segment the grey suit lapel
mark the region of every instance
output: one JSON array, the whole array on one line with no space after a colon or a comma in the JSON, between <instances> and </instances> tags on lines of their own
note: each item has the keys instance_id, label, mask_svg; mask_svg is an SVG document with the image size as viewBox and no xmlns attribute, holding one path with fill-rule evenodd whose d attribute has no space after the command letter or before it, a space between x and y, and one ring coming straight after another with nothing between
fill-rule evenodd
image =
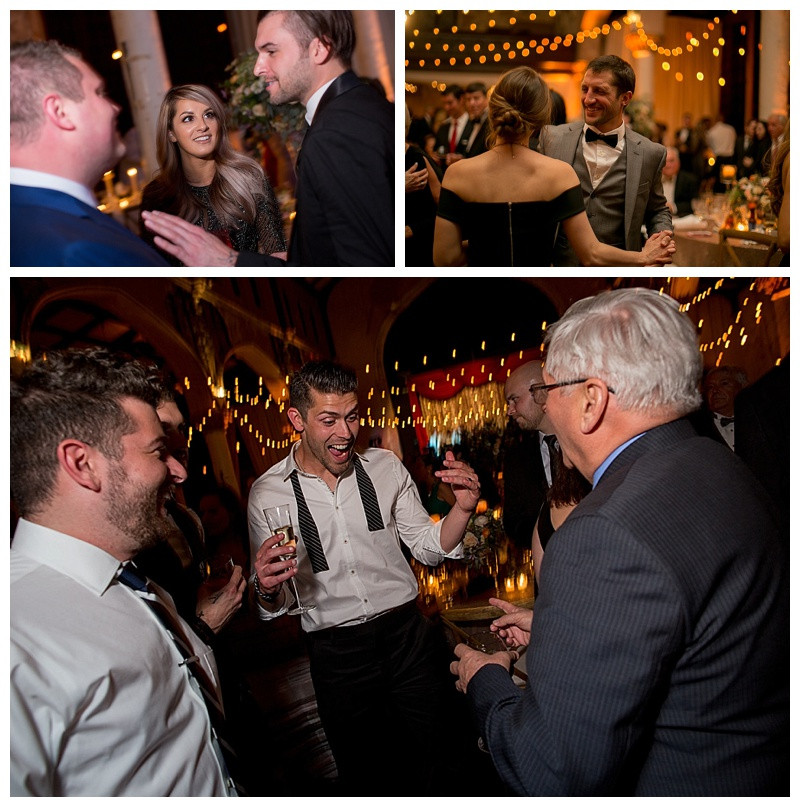
<instances>
[{"instance_id":1,"label":"grey suit lapel","mask_svg":"<svg viewBox=\"0 0 800 807\"><path fill-rule=\"evenodd\" d=\"M629 129L626 133L626 183L625 206L624 224L626 239L626 244L630 244L630 231L638 198L638 192L642 170L643 160L641 149L641 138Z\"/></svg>"}]
</instances>

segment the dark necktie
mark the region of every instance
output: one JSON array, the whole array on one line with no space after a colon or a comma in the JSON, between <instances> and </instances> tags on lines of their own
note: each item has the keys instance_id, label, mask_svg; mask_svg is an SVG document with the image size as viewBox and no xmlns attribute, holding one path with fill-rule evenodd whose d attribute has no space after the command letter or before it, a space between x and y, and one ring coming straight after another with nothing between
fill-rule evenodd
<instances>
[{"instance_id":1,"label":"dark necktie","mask_svg":"<svg viewBox=\"0 0 800 807\"><path fill-rule=\"evenodd\" d=\"M456 136L457 128L457 123L454 119L451 124L451 130L449 144L449 152L454 154L457 140Z\"/></svg>"},{"instance_id":2,"label":"dark necktie","mask_svg":"<svg viewBox=\"0 0 800 807\"><path fill-rule=\"evenodd\" d=\"M189 641L179 617L161 599L141 598L151 609L168 633L184 659L180 666L186 666L190 674L196 679L212 719L221 718L223 714L222 706L216 694L216 687L205 668L199 663L200 659L192 651ZM123 566L118 576L118 580L130 588L140 591L151 593L146 580L132 562Z\"/></svg>"},{"instance_id":3,"label":"dark necktie","mask_svg":"<svg viewBox=\"0 0 800 807\"><path fill-rule=\"evenodd\" d=\"M228 760L235 760L233 749L219 737L216 728L224 723L223 707L216 694L216 688L208 673L200 663L199 657L193 654L180 619L162 600L141 597L155 615L180 653L184 660L180 665L186 667L190 681L194 682L205 703L212 725L211 739L213 748L223 771L229 795L237 795L236 787L228 771ZM130 588L140 592L151 593L147 580L132 562L122 566L118 576L118 581ZM223 745L227 752L228 759L223 750Z\"/></svg>"},{"instance_id":4,"label":"dark necktie","mask_svg":"<svg viewBox=\"0 0 800 807\"><path fill-rule=\"evenodd\" d=\"M613 148L617 146L618 140L618 134L602 135L591 129L586 129L585 134L586 142L591 142L601 140Z\"/></svg>"},{"instance_id":5,"label":"dark necktie","mask_svg":"<svg viewBox=\"0 0 800 807\"><path fill-rule=\"evenodd\" d=\"M361 461L357 454L353 459L357 483L367 521L368 528L370 532L382 530L384 526L380 509L375 489L373 484L362 465Z\"/></svg>"},{"instance_id":6,"label":"dark necktie","mask_svg":"<svg viewBox=\"0 0 800 807\"><path fill-rule=\"evenodd\" d=\"M734 423L734 418L732 417L721 417L720 416L719 421L720 426L725 427L730 424Z\"/></svg>"},{"instance_id":7,"label":"dark necktie","mask_svg":"<svg viewBox=\"0 0 800 807\"><path fill-rule=\"evenodd\" d=\"M560 458L560 448L555 434L550 434L543 437L544 441L547 445L550 458L550 473L551 485L553 483Z\"/></svg>"},{"instance_id":8,"label":"dark necktie","mask_svg":"<svg viewBox=\"0 0 800 807\"><path fill-rule=\"evenodd\" d=\"M312 571L316 574L329 569L319 536L318 529L304 497L297 470L296 469L289 474L297 506L298 516L298 525L300 536L312 565Z\"/></svg>"},{"instance_id":9,"label":"dark necktie","mask_svg":"<svg viewBox=\"0 0 800 807\"><path fill-rule=\"evenodd\" d=\"M298 524L299 532L312 566L312 570L315 574L330 569L321 543L317 526L305 500L297 469L294 469L289 477L292 485L298 512ZM364 469L358 456L354 455L353 461L357 484L369 531L373 532L385 529L374 485Z\"/></svg>"}]
</instances>

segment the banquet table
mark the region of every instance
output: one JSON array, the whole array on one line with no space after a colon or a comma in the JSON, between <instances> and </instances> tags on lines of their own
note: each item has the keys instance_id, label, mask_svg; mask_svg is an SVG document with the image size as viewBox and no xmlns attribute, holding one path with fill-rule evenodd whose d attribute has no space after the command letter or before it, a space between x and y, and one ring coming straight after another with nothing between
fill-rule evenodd
<instances>
[{"instance_id":1,"label":"banquet table","mask_svg":"<svg viewBox=\"0 0 800 807\"><path fill-rule=\"evenodd\" d=\"M736 265L721 239L718 231L700 230L676 231L674 237L676 248L672 266L702 267L731 266ZM728 239L741 266L763 266L769 249L766 245L748 241L746 231L741 239ZM781 258L781 251L777 251L770 257L769 266L778 266Z\"/></svg>"}]
</instances>

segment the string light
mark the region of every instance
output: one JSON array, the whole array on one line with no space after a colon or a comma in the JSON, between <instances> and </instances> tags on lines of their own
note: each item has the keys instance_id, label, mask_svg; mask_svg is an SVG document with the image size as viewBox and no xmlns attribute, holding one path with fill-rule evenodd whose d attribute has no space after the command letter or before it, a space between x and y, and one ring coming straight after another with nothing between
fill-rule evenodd
<instances>
[{"instance_id":1,"label":"string light","mask_svg":"<svg viewBox=\"0 0 800 807\"><path fill-rule=\"evenodd\" d=\"M526 59L532 52L542 56L546 50L553 54L562 49L610 35L627 28L631 31L625 37L626 44L633 53L656 53L662 57L661 66L665 72L671 72L678 83L685 79L682 71L673 71L672 59L698 50L705 46L711 46L714 57L719 58L726 43L724 37L714 34L721 21L718 16L705 23L706 30L699 32L689 30L684 33L685 43L677 42L668 46L659 44L658 39L647 31L637 12L630 12L619 20L571 33L562 34L552 38L532 39L526 43L509 33L509 40L498 43L496 53L493 42L487 46L493 62L514 61L519 55ZM472 63L472 56L467 54L467 44L462 42L456 47L462 56L445 58L450 45L436 40L442 29L436 22L428 34L417 27L410 31L407 46L409 51L414 51L420 44L429 52L441 49L436 65L447 63L456 68L461 61L465 67ZM463 34L467 37L479 36L477 23L469 19L465 24L453 24L448 28L451 35ZM526 20L512 16L503 22L510 28L536 20L537 14L531 11ZM486 64L488 58L483 54L477 55L483 46L482 42L472 42L471 47L480 64ZM428 60L421 58L414 63L408 58L404 66L424 68ZM498 19L491 15L486 22L489 31L497 26ZM549 10L549 19L557 18L558 11ZM705 77L701 72L693 76L698 81L704 81ZM415 12L408 11L405 18L407 24ZM741 37L746 36L746 26L740 26ZM745 56L745 48L738 48L739 56ZM719 78L718 83L725 87L725 78ZM426 37L425 41L418 42L418 37ZM461 11L466 18L470 11ZM436 16L445 12L437 9ZM412 89L408 91L413 94L418 88ZM430 35L435 41L427 40Z\"/></svg>"}]
</instances>

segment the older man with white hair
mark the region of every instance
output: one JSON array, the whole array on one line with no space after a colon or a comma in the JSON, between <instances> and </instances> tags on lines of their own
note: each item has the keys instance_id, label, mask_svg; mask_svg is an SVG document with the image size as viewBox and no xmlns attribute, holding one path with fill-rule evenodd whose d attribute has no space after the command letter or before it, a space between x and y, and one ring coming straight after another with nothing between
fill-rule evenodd
<instances>
[{"instance_id":1,"label":"older man with white hair","mask_svg":"<svg viewBox=\"0 0 800 807\"><path fill-rule=\"evenodd\" d=\"M456 646L458 688L467 694L500 778L517 793L529 795L760 796L788 794L788 569L784 568L776 525L749 470L725 447L697 435L684 416L698 407L702 364L694 325L671 297L644 288L610 292L576 302L547 333L548 351L540 390L546 393L545 408L565 455L594 486L560 528L545 556L534 620L526 609L512 609L494 624L514 645L529 642L527 689L519 690L508 675L514 652L485 655L463 645Z\"/></svg>"}]
</instances>

